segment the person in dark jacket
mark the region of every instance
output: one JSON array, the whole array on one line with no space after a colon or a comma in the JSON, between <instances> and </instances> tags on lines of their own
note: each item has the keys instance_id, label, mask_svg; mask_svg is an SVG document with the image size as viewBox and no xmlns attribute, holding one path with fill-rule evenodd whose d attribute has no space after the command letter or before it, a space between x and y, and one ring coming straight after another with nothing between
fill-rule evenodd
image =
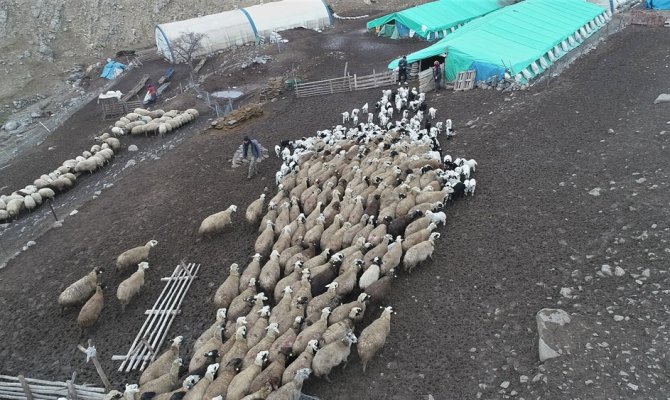
<instances>
[{"instance_id":1,"label":"person in dark jacket","mask_svg":"<svg viewBox=\"0 0 670 400\"><path fill-rule=\"evenodd\" d=\"M436 90L440 90L442 86L442 71L440 63L436 60L434 63L433 70L433 78L435 82Z\"/></svg>"},{"instance_id":2,"label":"person in dark jacket","mask_svg":"<svg viewBox=\"0 0 670 400\"><path fill-rule=\"evenodd\" d=\"M407 67L408 65L406 56L403 56L399 62L398 66L399 68L398 77L398 81L399 85L402 83L407 83Z\"/></svg>"},{"instance_id":3,"label":"person in dark jacket","mask_svg":"<svg viewBox=\"0 0 670 400\"><path fill-rule=\"evenodd\" d=\"M244 136L243 143L242 157L249 161L248 179L252 178L256 171L256 164L258 160L261 156L262 150L259 142L254 139L250 139L248 136Z\"/></svg>"}]
</instances>

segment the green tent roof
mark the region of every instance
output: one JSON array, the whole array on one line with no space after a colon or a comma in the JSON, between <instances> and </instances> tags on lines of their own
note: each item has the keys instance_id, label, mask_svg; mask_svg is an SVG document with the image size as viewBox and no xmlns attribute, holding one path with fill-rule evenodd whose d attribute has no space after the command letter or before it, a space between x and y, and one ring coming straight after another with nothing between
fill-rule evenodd
<instances>
[{"instance_id":1,"label":"green tent roof","mask_svg":"<svg viewBox=\"0 0 670 400\"><path fill-rule=\"evenodd\" d=\"M463 24L500 8L499 0L441 0L425 4L387 15L371 21L367 25L367 29L373 29L395 21L400 22L408 28L416 32L417 35L423 38L435 38L434 33L436 33L441 37L446 36L446 31L453 27Z\"/></svg>"},{"instance_id":2,"label":"green tent roof","mask_svg":"<svg viewBox=\"0 0 670 400\"><path fill-rule=\"evenodd\" d=\"M480 71L476 66L485 66L484 70L508 70L517 74L543 56L545 62L551 63L544 55L595 18L606 13L605 9L582 0L526 0L517 4L498 10L470 23L432 46L411 54L407 58L409 63L444 54L448 47L446 75L449 80L453 80L459 72L474 68L478 70L478 80L488 77L479 77ZM390 69L397 68L398 59L389 64ZM593 32L599 28L601 24L593 24ZM579 44L575 41L571 47Z\"/></svg>"}]
</instances>

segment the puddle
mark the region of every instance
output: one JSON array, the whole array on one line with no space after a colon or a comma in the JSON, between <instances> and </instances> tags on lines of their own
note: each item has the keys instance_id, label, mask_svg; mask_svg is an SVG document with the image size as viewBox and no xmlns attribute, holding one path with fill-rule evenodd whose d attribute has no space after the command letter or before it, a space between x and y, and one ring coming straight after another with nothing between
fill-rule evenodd
<instances>
[{"instance_id":1,"label":"puddle","mask_svg":"<svg viewBox=\"0 0 670 400\"><path fill-rule=\"evenodd\" d=\"M217 91L211 94L213 96L217 98L230 99L236 99L242 96L244 93L240 91L234 90L223 90L221 91Z\"/></svg>"}]
</instances>

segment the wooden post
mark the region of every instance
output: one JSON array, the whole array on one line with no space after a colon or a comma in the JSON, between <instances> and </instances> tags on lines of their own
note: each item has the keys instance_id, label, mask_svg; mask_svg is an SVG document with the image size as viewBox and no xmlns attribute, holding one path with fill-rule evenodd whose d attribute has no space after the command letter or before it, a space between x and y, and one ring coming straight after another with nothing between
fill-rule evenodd
<instances>
[{"instance_id":1,"label":"wooden post","mask_svg":"<svg viewBox=\"0 0 670 400\"><path fill-rule=\"evenodd\" d=\"M74 385L74 381L76 377L76 372L77 371L73 372L72 379L67 381L66 382L68 388L68 392L70 397L70 400L78 400L77 392L75 387Z\"/></svg>"},{"instance_id":2,"label":"wooden post","mask_svg":"<svg viewBox=\"0 0 670 400\"><path fill-rule=\"evenodd\" d=\"M349 61L345 62L344 72L343 76L347 76L348 62Z\"/></svg>"},{"instance_id":3,"label":"wooden post","mask_svg":"<svg viewBox=\"0 0 670 400\"><path fill-rule=\"evenodd\" d=\"M54 217L56 221L60 221L59 220L56 213L52 203L53 203L53 200L50 199L49 202L49 206Z\"/></svg>"},{"instance_id":4,"label":"wooden post","mask_svg":"<svg viewBox=\"0 0 670 400\"><path fill-rule=\"evenodd\" d=\"M78 349L82 352L87 355L87 363L89 359L94 362L93 363L105 387L108 391L112 388L110 383L99 362L96 355L96 351L90 338L88 341L88 348L84 348L84 347L78 344Z\"/></svg>"},{"instance_id":5,"label":"wooden post","mask_svg":"<svg viewBox=\"0 0 670 400\"><path fill-rule=\"evenodd\" d=\"M32 400L34 399L31 391L29 386L26 381L23 375L18 375L18 378L24 392L28 400Z\"/></svg>"},{"instance_id":6,"label":"wooden post","mask_svg":"<svg viewBox=\"0 0 670 400\"><path fill-rule=\"evenodd\" d=\"M354 90L357 90L357 74L354 74Z\"/></svg>"}]
</instances>

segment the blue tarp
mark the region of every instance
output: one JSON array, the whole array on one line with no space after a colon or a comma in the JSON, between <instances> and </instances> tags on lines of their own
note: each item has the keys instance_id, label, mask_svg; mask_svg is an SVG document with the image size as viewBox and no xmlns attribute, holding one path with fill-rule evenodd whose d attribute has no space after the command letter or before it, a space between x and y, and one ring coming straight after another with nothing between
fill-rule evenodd
<instances>
[{"instance_id":1,"label":"blue tarp","mask_svg":"<svg viewBox=\"0 0 670 400\"><path fill-rule=\"evenodd\" d=\"M119 76L125 69L126 67L125 65L114 60L108 59L108 62L105 66L100 76L106 79L112 80Z\"/></svg>"},{"instance_id":2,"label":"blue tarp","mask_svg":"<svg viewBox=\"0 0 670 400\"><path fill-rule=\"evenodd\" d=\"M663 10L670 10L670 0L646 0L645 5L647 8Z\"/></svg>"}]
</instances>

